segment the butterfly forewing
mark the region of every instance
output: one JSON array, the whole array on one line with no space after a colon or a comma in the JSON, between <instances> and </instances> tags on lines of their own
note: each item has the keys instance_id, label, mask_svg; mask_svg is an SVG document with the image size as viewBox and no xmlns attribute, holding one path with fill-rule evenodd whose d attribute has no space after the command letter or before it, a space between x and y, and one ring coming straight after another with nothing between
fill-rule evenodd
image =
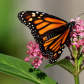
<instances>
[{"instance_id":1,"label":"butterfly forewing","mask_svg":"<svg viewBox=\"0 0 84 84\"><path fill-rule=\"evenodd\" d=\"M31 32L31 33L36 41L39 45L39 47L43 55L48 55L49 57L49 62L52 63L56 62L56 61L60 56L64 47L65 41L66 43L67 37L68 37L70 32L70 28L68 28L67 23L67 22L59 18L52 15L50 15L46 13L34 11L27 11L25 12L23 11L19 13L18 16L19 20L23 23L30 28Z\"/></svg>"},{"instance_id":2,"label":"butterfly forewing","mask_svg":"<svg viewBox=\"0 0 84 84\"><path fill-rule=\"evenodd\" d=\"M18 14L18 16L21 22L25 24L26 26L30 26L28 27L32 30L32 34L36 34L34 35L37 36L39 35L40 38L44 38L43 37L52 33L56 33L59 29L59 27L64 26L66 25L66 21L63 20L57 17L50 15L46 13L39 12L33 11L28 11L24 12L25 11L21 12ZM62 28L61 29L62 31Z\"/></svg>"}]
</instances>

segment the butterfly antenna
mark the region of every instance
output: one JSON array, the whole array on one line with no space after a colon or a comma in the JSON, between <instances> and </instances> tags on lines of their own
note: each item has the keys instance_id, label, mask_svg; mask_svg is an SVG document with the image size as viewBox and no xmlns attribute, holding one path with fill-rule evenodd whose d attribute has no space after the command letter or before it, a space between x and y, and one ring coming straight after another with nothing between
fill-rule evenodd
<instances>
[{"instance_id":1,"label":"butterfly antenna","mask_svg":"<svg viewBox=\"0 0 84 84\"><path fill-rule=\"evenodd\" d=\"M84 13L83 13L78 16L78 17L84 14Z\"/></svg>"},{"instance_id":2,"label":"butterfly antenna","mask_svg":"<svg viewBox=\"0 0 84 84\"><path fill-rule=\"evenodd\" d=\"M83 12L81 15L80 13L80 15L75 18L76 19L78 17L79 17L84 14Z\"/></svg>"}]
</instances>

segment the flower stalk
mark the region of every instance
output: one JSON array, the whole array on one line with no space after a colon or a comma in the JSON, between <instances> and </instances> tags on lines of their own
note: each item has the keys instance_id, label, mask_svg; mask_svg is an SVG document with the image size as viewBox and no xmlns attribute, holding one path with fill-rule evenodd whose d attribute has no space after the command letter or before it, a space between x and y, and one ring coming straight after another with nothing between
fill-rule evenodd
<instances>
[{"instance_id":1,"label":"flower stalk","mask_svg":"<svg viewBox=\"0 0 84 84\"><path fill-rule=\"evenodd\" d=\"M81 21L79 17L74 20L73 18L71 21L75 21L76 23L74 27L73 27L71 32L70 35L70 39L68 40L71 40L67 43L69 44L67 45L69 50L71 54L71 59L73 62L73 64L75 68L74 74L74 78L75 84L80 84L79 79L79 74L84 68L84 67L82 67L84 64L83 59L84 61L84 56L83 58L84 52L84 22L82 19Z\"/></svg>"},{"instance_id":2,"label":"flower stalk","mask_svg":"<svg viewBox=\"0 0 84 84\"><path fill-rule=\"evenodd\" d=\"M79 84L79 75L76 75L74 76L75 84Z\"/></svg>"}]
</instances>

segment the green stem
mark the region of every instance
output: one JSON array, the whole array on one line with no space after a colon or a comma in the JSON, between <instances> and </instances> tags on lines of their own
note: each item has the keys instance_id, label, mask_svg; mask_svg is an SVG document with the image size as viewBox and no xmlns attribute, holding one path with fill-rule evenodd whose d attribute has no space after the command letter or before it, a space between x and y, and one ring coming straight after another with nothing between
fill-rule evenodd
<instances>
[{"instance_id":1,"label":"green stem","mask_svg":"<svg viewBox=\"0 0 84 84\"><path fill-rule=\"evenodd\" d=\"M76 75L74 76L75 84L79 84L79 75Z\"/></svg>"},{"instance_id":2,"label":"green stem","mask_svg":"<svg viewBox=\"0 0 84 84\"><path fill-rule=\"evenodd\" d=\"M75 58L75 75L77 75L78 71L78 67L77 69L78 63L77 58Z\"/></svg>"},{"instance_id":3,"label":"green stem","mask_svg":"<svg viewBox=\"0 0 84 84\"><path fill-rule=\"evenodd\" d=\"M75 58L75 75L74 76L75 84L79 84L79 79L78 68L78 58Z\"/></svg>"}]
</instances>

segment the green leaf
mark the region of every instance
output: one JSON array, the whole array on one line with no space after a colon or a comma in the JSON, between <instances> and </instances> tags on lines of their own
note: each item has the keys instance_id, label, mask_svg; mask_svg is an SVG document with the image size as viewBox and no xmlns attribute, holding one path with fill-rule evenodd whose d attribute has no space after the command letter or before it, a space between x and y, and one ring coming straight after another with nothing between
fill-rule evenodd
<instances>
[{"instance_id":1,"label":"green leaf","mask_svg":"<svg viewBox=\"0 0 84 84\"><path fill-rule=\"evenodd\" d=\"M60 66L72 74L74 74L75 68L72 63L68 60L67 59L63 59L53 64L49 64L44 67L44 69L50 67L50 66L59 65Z\"/></svg>"},{"instance_id":2,"label":"green leaf","mask_svg":"<svg viewBox=\"0 0 84 84\"><path fill-rule=\"evenodd\" d=\"M84 57L83 58L83 54L82 52L78 60L78 68L80 66L83 61Z\"/></svg>"},{"instance_id":3,"label":"green leaf","mask_svg":"<svg viewBox=\"0 0 84 84\"><path fill-rule=\"evenodd\" d=\"M14 57L8 56L9 55L0 54L0 71L13 75L27 80L32 82L36 84L57 84L54 80L49 77L43 72L39 69L34 69L33 66L32 66L26 62L23 61Z\"/></svg>"}]
</instances>

